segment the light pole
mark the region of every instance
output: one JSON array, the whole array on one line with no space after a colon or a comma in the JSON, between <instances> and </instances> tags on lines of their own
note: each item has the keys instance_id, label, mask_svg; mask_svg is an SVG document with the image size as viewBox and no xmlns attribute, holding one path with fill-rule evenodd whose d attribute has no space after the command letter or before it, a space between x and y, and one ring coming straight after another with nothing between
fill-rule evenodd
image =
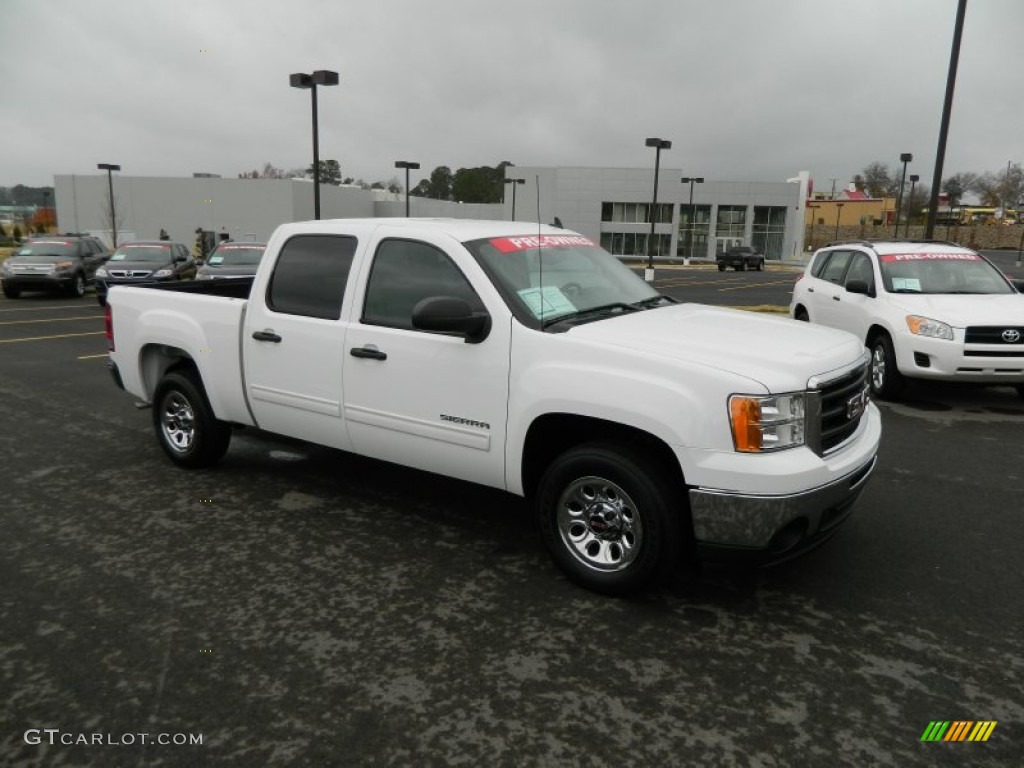
<instances>
[{"instance_id":1,"label":"light pole","mask_svg":"<svg viewBox=\"0 0 1024 768\"><path fill-rule=\"evenodd\" d=\"M314 177L314 216L315 220L320 220L320 179L318 133L317 85L328 86L338 85L339 77L336 72L325 70L316 70L312 74L298 73L290 74L290 83L291 87L311 90L312 104L313 167Z\"/></svg>"},{"instance_id":2,"label":"light pole","mask_svg":"<svg viewBox=\"0 0 1024 768\"><path fill-rule=\"evenodd\" d=\"M837 215L836 222L835 237L834 239L838 241L839 240L839 236L840 220L841 210L845 203L836 203Z\"/></svg>"},{"instance_id":3,"label":"light pole","mask_svg":"<svg viewBox=\"0 0 1024 768\"><path fill-rule=\"evenodd\" d=\"M117 249L117 238L116 211L114 205L114 201L112 185L112 171L121 171L121 166L117 164L100 163L96 167L101 170L106 170L108 175L108 188L110 212L112 232L112 240L113 248Z\"/></svg>"},{"instance_id":4,"label":"light pole","mask_svg":"<svg viewBox=\"0 0 1024 768\"><path fill-rule=\"evenodd\" d=\"M909 178L910 178L912 184L910 194L908 198L908 205L913 206L914 193L915 187L920 178L918 174L911 174ZM905 229L905 237L909 239L910 216L908 213Z\"/></svg>"},{"instance_id":5,"label":"light pole","mask_svg":"<svg viewBox=\"0 0 1024 768\"><path fill-rule=\"evenodd\" d=\"M517 186L525 183L525 179L519 178L507 178L502 182L505 184L512 184L512 221L515 221L516 195L516 190Z\"/></svg>"},{"instance_id":6,"label":"light pole","mask_svg":"<svg viewBox=\"0 0 1024 768\"><path fill-rule=\"evenodd\" d=\"M405 217L409 218L410 214L409 203L409 171L411 170L419 169L421 165L417 162L407 161L400 161L395 162L395 168L405 169Z\"/></svg>"},{"instance_id":7,"label":"light pole","mask_svg":"<svg viewBox=\"0 0 1024 768\"><path fill-rule=\"evenodd\" d=\"M897 202L895 228L895 234L898 238L899 230L899 221L901 210L903 193L906 177L906 166L913 158L912 153L901 153L900 160L903 164L900 186L899 186Z\"/></svg>"},{"instance_id":8,"label":"light pole","mask_svg":"<svg viewBox=\"0 0 1024 768\"><path fill-rule=\"evenodd\" d=\"M695 209L693 200L694 184L700 184L704 183L704 177L683 177L679 180L685 184L689 183L689 202L690 214L688 240L687 250L684 259L684 264L688 264L692 254L693 231L695 223Z\"/></svg>"},{"instance_id":9,"label":"light pole","mask_svg":"<svg viewBox=\"0 0 1024 768\"><path fill-rule=\"evenodd\" d=\"M44 190L42 194L44 203L43 206L43 225L45 229L45 233L49 235L50 229L50 222L49 207L48 203L50 194L49 190Z\"/></svg>"},{"instance_id":10,"label":"light pole","mask_svg":"<svg viewBox=\"0 0 1024 768\"><path fill-rule=\"evenodd\" d=\"M648 242L648 263L645 272L645 280L652 283L654 279L653 257L654 251L655 224L657 217L657 196L660 161L660 153L662 149L671 149L672 141L658 138L647 138L644 146L656 148L656 155L653 192L650 216L651 224Z\"/></svg>"}]
</instances>

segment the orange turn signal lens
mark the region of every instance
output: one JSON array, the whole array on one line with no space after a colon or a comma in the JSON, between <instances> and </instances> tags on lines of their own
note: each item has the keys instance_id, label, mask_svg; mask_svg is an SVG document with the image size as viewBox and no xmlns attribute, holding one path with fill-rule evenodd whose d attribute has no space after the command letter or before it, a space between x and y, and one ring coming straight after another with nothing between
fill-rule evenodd
<instances>
[{"instance_id":1,"label":"orange turn signal lens","mask_svg":"<svg viewBox=\"0 0 1024 768\"><path fill-rule=\"evenodd\" d=\"M760 402L754 398L738 396L734 396L729 400L731 426L736 450L743 452L758 452L762 450L761 409Z\"/></svg>"}]
</instances>

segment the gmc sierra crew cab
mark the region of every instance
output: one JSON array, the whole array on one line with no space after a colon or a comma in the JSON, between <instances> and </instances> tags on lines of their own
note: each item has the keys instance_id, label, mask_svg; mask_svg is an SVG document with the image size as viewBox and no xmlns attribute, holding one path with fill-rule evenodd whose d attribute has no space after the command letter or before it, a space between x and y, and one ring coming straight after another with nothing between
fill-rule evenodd
<instances>
[{"instance_id":1,"label":"gmc sierra crew cab","mask_svg":"<svg viewBox=\"0 0 1024 768\"><path fill-rule=\"evenodd\" d=\"M568 577L588 588L615 595L633 591L710 551L743 550L773 560L791 556L826 539L847 516L875 466L881 429L879 412L867 396L868 356L861 342L850 333L742 311L676 302L660 294L590 239L567 230L522 222L406 219L343 220L285 223L273 234L253 279L111 287L108 302L109 365L116 383L142 403L151 406L156 437L169 458L183 467L208 467L225 455L234 425L242 425L509 491L533 500L546 546Z\"/></svg>"}]
</instances>

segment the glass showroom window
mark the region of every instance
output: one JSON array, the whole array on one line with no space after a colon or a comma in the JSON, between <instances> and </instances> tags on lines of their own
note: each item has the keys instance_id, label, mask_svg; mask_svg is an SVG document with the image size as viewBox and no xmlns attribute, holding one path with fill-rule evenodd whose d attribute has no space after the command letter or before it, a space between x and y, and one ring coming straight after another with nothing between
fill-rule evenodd
<instances>
[{"instance_id":1,"label":"glass showroom window","mask_svg":"<svg viewBox=\"0 0 1024 768\"><path fill-rule=\"evenodd\" d=\"M781 259L782 255L787 209L783 206L756 206L754 210L754 217L752 235L752 246L764 254L767 259Z\"/></svg>"}]
</instances>

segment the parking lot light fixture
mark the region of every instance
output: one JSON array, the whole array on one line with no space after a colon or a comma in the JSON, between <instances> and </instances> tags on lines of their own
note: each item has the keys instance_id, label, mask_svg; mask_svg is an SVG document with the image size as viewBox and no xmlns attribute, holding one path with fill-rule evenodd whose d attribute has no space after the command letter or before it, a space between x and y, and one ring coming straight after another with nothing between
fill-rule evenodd
<instances>
[{"instance_id":1,"label":"parking lot light fixture","mask_svg":"<svg viewBox=\"0 0 1024 768\"><path fill-rule=\"evenodd\" d=\"M684 258L684 264L689 264L692 254L693 232L695 221L695 210L693 198L694 188L694 184L700 184L704 183L704 177L682 177L680 181L684 184L689 184L689 199L690 217L688 231L688 242L686 254Z\"/></svg>"},{"instance_id":2,"label":"parking lot light fixture","mask_svg":"<svg viewBox=\"0 0 1024 768\"><path fill-rule=\"evenodd\" d=\"M663 149L671 149L672 141L659 138L647 138L644 146L656 148L656 154L653 191L650 215L651 225L647 247L648 253L648 261L645 276L646 282L653 282L654 278L653 258L654 254L655 225L657 218L657 201L658 181L660 165L660 154Z\"/></svg>"},{"instance_id":3,"label":"parking lot light fixture","mask_svg":"<svg viewBox=\"0 0 1024 768\"><path fill-rule=\"evenodd\" d=\"M525 179L519 178L505 178L503 184L512 184L512 214L511 219L515 222L516 194L516 190L517 186L525 183Z\"/></svg>"},{"instance_id":4,"label":"parking lot light fixture","mask_svg":"<svg viewBox=\"0 0 1024 768\"><path fill-rule=\"evenodd\" d=\"M112 185L112 171L121 171L121 166L117 164L100 163L96 167L101 170L106 170L108 175L108 190L111 222L112 234L112 244L115 251L117 247L117 235L116 212L114 205L114 201Z\"/></svg>"},{"instance_id":5,"label":"parking lot light fixture","mask_svg":"<svg viewBox=\"0 0 1024 768\"><path fill-rule=\"evenodd\" d=\"M320 220L320 186L318 132L317 86L333 86L339 84L339 77L336 72L325 70L316 70L310 74L302 73L295 73L290 75L290 83L291 87L311 90L312 108L313 164L314 186L314 218Z\"/></svg>"},{"instance_id":6,"label":"parking lot light fixture","mask_svg":"<svg viewBox=\"0 0 1024 768\"><path fill-rule=\"evenodd\" d=\"M910 174L911 186L911 190L908 199L908 205L912 206L913 204L915 187L920 178L918 174ZM905 231L905 237L909 239L910 216L913 211L909 211L906 218Z\"/></svg>"},{"instance_id":7,"label":"parking lot light fixture","mask_svg":"<svg viewBox=\"0 0 1024 768\"><path fill-rule=\"evenodd\" d=\"M895 234L898 239L899 233L899 224L902 204L903 190L905 185L907 164L913 159L912 153L902 153L899 158L903 165L901 180L898 191L895 226Z\"/></svg>"},{"instance_id":8,"label":"parking lot light fixture","mask_svg":"<svg viewBox=\"0 0 1024 768\"><path fill-rule=\"evenodd\" d=\"M409 174L410 170L420 169L420 163L417 162L400 160L395 162L395 167L401 169L405 169L405 217L410 218L409 195Z\"/></svg>"}]
</instances>

